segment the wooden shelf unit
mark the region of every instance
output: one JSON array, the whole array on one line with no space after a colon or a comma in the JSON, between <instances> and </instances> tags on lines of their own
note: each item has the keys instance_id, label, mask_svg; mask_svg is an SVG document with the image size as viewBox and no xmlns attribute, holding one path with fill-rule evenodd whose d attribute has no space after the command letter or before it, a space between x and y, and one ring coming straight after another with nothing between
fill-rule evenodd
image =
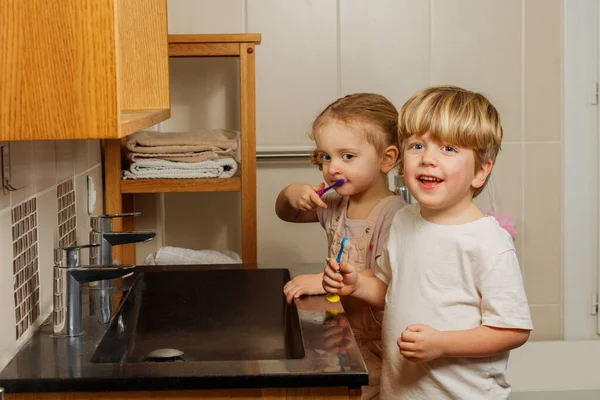
<instances>
[{"instance_id":1,"label":"wooden shelf unit","mask_svg":"<svg viewBox=\"0 0 600 400\"><path fill-rule=\"evenodd\" d=\"M238 57L240 64L240 148L241 158L238 173L233 178L219 179L160 179L122 180L121 175L124 145L124 140L106 140L104 144L105 188L105 211L110 214L133 211L133 194L140 193L199 192L241 192L241 211L242 261L246 264L257 264L256 185L255 67L254 47L261 42L261 34L206 34L192 35L168 35L168 57ZM124 263L135 263L135 245L122 246L122 252L115 248L114 257ZM114 229L132 230L135 222L129 219L124 221L114 220ZM131 127L136 123L130 122Z\"/></svg>"},{"instance_id":2,"label":"wooden shelf unit","mask_svg":"<svg viewBox=\"0 0 600 400\"><path fill-rule=\"evenodd\" d=\"M41 6L39 0L2 1L0 15L0 140L37 140L122 138L133 132L153 125L170 117L167 27L167 0L130 1L126 0L64 0L60 2L46 2Z\"/></svg>"}]
</instances>

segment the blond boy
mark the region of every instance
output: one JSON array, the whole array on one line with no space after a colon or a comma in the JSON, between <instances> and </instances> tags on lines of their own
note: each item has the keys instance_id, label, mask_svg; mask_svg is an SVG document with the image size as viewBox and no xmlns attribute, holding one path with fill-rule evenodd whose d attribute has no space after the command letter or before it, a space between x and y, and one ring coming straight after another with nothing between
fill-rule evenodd
<instances>
[{"instance_id":1,"label":"blond boy","mask_svg":"<svg viewBox=\"0 0 600 400\"><path fill-rule=\"evenodd\" d=\"M419 91L401 108L399 119L399 139L401 155L401 167L407 187L418 203L401 209L394 217L387 248L374 276L359 274L352 265L330 261L322 282L326 291L359 298L374 306L385 307L382 337L385 354L381 382L381 399L505 399L510 395L510 387L505 376L509 351L527 342L532 324L515 249L511 237L494 218L485 216L472 201L483 190L500 149L502 129L498 112L483 95L452 86L438 86Z\"/></svg>"}]
</instances>

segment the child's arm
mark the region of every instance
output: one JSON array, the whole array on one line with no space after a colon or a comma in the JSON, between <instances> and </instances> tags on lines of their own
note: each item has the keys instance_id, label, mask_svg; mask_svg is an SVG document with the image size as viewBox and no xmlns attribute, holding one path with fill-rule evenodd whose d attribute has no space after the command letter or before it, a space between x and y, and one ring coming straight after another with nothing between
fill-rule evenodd
<instances>
[{"instance_id":1,"label":"child's arm","mask_svg":"<svg viewBox=\"0 0 600 400\"><path fill-rule=\"evenodd\" d=\"M401 354L407 359L413 361L427 361L442 357L487 357L516 348L522 345L529 339L530 330L489 327L484 325L470 330L448 331L439 331L427 325L418 324L408 326L397 342Z\"/></svg>"},{"instance_id":2,"label":"child's arm","mask_svg":"<svg viewBox=\"0 0 600 400\"><path fill-rule=\"evenodd\" d=\"M317 195L316 191L323 188L325 184L322 183L317 187L306 184L290 184L280 192L277 199L275 208L277 216L281 219L288 222L318 222L316 207L327 208L326 203Z\"/></svg>"},{"instance_id":3,"label":"child's arm","mask_svg":"<svg viewBox=\"0 0 600 400\"><path fill-rule=\"evenodd\" d=\"M337 294L340 296L351 296L362 300L374 307L383 309L385 305L385 297L387 290L387 285L373 274L371 270L358 271L352 266L344 262L338 264L335 260L331 258L328 265L325 268L325 272L323 278L323 287L327 293Z\"/></svg>"}]
</instances>

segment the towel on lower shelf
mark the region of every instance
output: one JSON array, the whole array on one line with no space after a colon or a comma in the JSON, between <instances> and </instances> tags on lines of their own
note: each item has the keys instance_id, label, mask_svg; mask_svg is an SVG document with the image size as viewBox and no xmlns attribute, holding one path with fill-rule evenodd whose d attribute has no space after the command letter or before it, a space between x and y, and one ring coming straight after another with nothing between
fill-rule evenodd
<instances>
[{"instance_id":1,"label":"towel on lower shelf","mask_svg":"<svg viewBox=\"0 0 600 400\"><path fill-rule=\"evenodd\" d=\"M228 264L241 263L241 259L237 253L226 250L195 250L177 247L166 246L160 248L156 253L152 253L147 256L145 260L145 265L171 265L194 264Z\"/></svg>"},{"instance_id":2,"label":"towel on lower shelf","mask_svg":"<svg viewBox=\"0 0 600 400\"><path fill-rule=\"evenodd\" d=\"M224 150L229 151L237 149L238 145L239 132L233 130L223 129L209 129L193 132L166 132L144 131L137 132L127 137L126 146L129 151L136 153L183 153Z\"/></svg>"},{"instance_id":3,"label":"towel on lower shelf","mask_svg":"<svg viewBox=\"0 0 600 400\"><path fill-rule=\"evenodd\" d=\"M232 158L225 158L212 161L205 161L190 163L177 162L150 158L152 159L142 159L132 163L128 170L123 171L123 179L184 179L207 178L231 178L237 170L237 162Z\"/></svg>"},{"instance_id":4,"label":"towel on lower shelf","mask_svg":"<svg viewBox=\"0 0 600 400\"><path fill-rule=\"evenodd\" d=\"M217 150L215 151L192 152L188 153L136 153L128 152L127 157L130 161L135 162L143 159L158 158L169 161L178 162L185 162L192 163L190 162L212 161L224 158L236 157L234 150Z\"/></svg>"}]
</instances>

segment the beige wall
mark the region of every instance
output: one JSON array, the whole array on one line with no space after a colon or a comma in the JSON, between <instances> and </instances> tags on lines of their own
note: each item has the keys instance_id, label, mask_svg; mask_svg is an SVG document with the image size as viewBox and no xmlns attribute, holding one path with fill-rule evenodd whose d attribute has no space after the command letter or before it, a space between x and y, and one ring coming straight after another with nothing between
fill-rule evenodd
<instances>
[{"instance_id":1,"label":"beige wall","mask_svg":"<svg viewBox=\"0 0 600 400\"><path fill-rule=\"evenodd\" d=\"M0 370L5 365L41 322L50 314L52 307L53 248L59 245L59 204L57 186L67 186L74 195L75 211L75 224L70 225L69 232L75 231L75 236L79 244L89 243L89 216L87 206L87 177L91 176L96 186L97 200L92 214L101 214L103 209L102 178L100 140L83 140L79 141L52 141L10 142L11 185L24 188L5 195L0 186L0 321ZM14 238L12 211L26 203L31 204L36 203L35 227L37 239L31 246L36 249L35 271L38 275L36 286L39 290L39 302L34 315L40 315L26 325L27 329L20 336L16 326L20 324L16 317L14 294L15 290L13 277L13 260L19 257L13 246ZM82 260L88 260L84 251Z\"/></svg>"},{"instance_id":2,"label":"beige wall","mask_svg":"<svg viewBox=\"0 0 600 400\"><path fill-rule=\"evenodd\" d=\"M328 103L341 95L362 90L383 93L399 106L416 90L431 84L455 84L485 93L499 107L505 131L503 149L494 172L494 191L498 210L515 218L518 232L516 243L536 329L532 337L537 340L562 339L563 286L562 273L562 117L561 113L562 39L562 0L441 0L425 1L403 0L328 0L312 1L290 0L169 0L169 29L171 33L208 33L259 32L264 39L257 49L257 140L259 146L310 145L306 135L313 118ZM136 203L147 211L141 225L160 231L163 244L197 248L228 248L239 252L239 197L231 194L179 194L137 197ZM162 131L222 126L235 128L239 127L235 62L231 60L178 60L171 64L173 118L159 126ZM259 261L265 263L321 262L327 240L318 224L299 226L278 221L272 209L278 192L289 182L320 182L320 173L305 162L258 162L258 203ZM161 244L161 240L138 246L138 262ZM477 201L486 211L491 207L489 192L484 192Z\"/></svg>"}]
</instances>

